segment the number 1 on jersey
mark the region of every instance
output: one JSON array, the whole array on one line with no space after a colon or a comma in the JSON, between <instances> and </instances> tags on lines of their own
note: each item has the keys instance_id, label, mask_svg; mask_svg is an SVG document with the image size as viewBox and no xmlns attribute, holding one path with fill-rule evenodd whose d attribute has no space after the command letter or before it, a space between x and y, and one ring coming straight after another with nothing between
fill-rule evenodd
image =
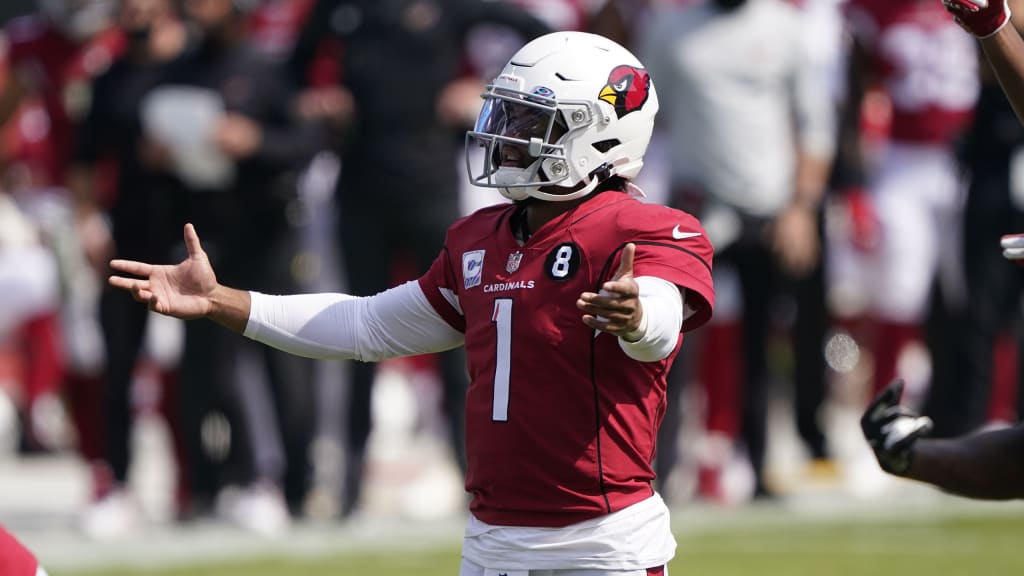
<instances>
[{"instance_id":1,"label":"number 1 on jersey","mask_svg":"<svg viewBox=\"0 0 1024 576\"><path fill-rule=\"evenodd\" d=\"M513 300L506 298L495 299L492 317L492 322L496 324L497 335L496 342L496 357L492 411L492 421L508 421L508 413L511 358L511 325Z\"/></svg>"}]
</instances>

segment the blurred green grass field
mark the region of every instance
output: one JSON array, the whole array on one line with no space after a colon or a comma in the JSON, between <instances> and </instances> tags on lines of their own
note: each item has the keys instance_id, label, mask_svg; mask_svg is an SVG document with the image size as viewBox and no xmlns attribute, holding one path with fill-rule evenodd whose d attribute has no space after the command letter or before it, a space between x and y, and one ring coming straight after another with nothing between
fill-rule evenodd
<instances>
[{"instance_id":1,"label":"blurred green grass field","mask_svg":"<svg viewBox=\"0 0 1024 576\"><path fill-rule=\"evenodd\" d=\"M948 518L922 518L876 522L773 522L691 529L677 534L679 548L669 570L673 575L750 576L851 575L890 576L1005 575L1024 574L1024 515L998 515ZM458 544L445 547L416 552L397 550L352 552L337 556L301 558L254 558L245 561L148 569L109 569L72 573L78 576L351 576L372 574L376 576L457 576L459 561ZM61 576L69 572L51 572L51 576Z\"/></svg>"}]
</instances>

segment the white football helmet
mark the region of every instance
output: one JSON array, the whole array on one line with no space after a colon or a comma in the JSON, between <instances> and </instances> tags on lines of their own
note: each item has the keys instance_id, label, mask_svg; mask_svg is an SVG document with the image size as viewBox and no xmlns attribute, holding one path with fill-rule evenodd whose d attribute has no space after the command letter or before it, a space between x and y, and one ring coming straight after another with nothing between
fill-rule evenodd
<instances>
[{"instance_id":1,"label":"white football helmet","mask_svg":"<svg viewBox=\"0 0 1024 576\"><path fill-rule=\"evenodd\" d=\"M659 103L649 75L632 53L608 38L588 33L565 31L548 34L528 43L516 53L483 94L484 103L474 129L467 133L467 168L473 185L498 188L502 195L515 201L533 197L548 201L570 201L591 193L601 182L614 175L631 181L642 167ZM483 165L474 170L471 152L476 145L484 148ZM563 190L544 192L549 186Z\"/></svg>"}]
</instances>

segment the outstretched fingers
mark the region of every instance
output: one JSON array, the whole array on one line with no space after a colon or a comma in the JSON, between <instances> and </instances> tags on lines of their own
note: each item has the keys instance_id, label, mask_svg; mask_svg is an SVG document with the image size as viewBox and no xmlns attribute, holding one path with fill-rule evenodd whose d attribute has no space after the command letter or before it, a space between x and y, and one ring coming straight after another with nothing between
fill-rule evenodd
<instances>
[{"instance_id":1,"label":"outstretched fingers","mask_svg":"<svg viewBox=\"0 0 1024 576\"><path fill-rule=\"evenodd\" d=\"M136 261L116 259L110 262L110 267L114 270L144 278L132 278L114 275L109 277L108 281L111 286L128 291L132 294L135 300L146 303L150 303L154 297L148 277L153 273L153 265Z\"/></svg>"},{"instance_id":2,"label":"outstretched fingers","mask_svg":"<svg viewBox=\"0 0 1024 576\"><path fill-rule=\"evenodd\" d=\"M147 277L151 275L153 270L153 265L137 261L115 259L110 261L110 267L114 270L133 275Z\"/></svg>"},{"instance_id":3,"label":"outstretched fingers","mask_svg":"<svg viewBox=\"0 0 1024 576\"><path fill-rule=\"evenodd\" d=\"M143 278L132 278L114 275L109 277L108 282L111 286L130 292L136 301L149 304L154 302L155 297L150 284L149 278L155 266L146 263L135 261L115 259L110 262L111 268L117 271L143 277Z\"/></svg>"},{"instance_id":4,"label":"outstretched fingers","mask_svg":"<svg viewBox=\"0 0 1024 576\"><path fill-rule=\"evenodd\" d=\"M599 296L609 297L608 301L602 302L599 298L595 302L601 305L608 304L614 305L624 299L634 298L638 296L638 288L634 281L633 270L636 247L635 243L628 243L622 250L619 266L615 275L609 280L603 284Z\"/></svg>"},{"instance_id":5,"label":"outstretched fingers","mask_svg":"<svg viewBox=\"0 0 1024 576\"><path fill-rule=\"evenodd\" d=\"M124 277L120 276L111 276L108 280L109 284L114 287L125 290L131 293L135 300L141 302L148 303L152 300L154 296L148 280L144 280Z\"/></svg>"},{"instance_id":6,"label":"outstretched fingers","mask_svg":"<svg viewBox=\"0 0 1024 576\"><path fill-rule=\"evenodd\" d=\"M204 253L197 233L193 224L187 223L184 229L184 238L189 258Z\"/></svg>"},{"instance_id":7,"label":"outstretched fingers","mask_svg":"<svg viewBox=\"0 0 1024 576\"><path fill-rule=\"evenodd\" d=\"M882 413L894 407L899 405L902 394L904 383L901 379L894 380L874 398L866 413L876 417L882 417Z\"/></svg>"}]
</instances>

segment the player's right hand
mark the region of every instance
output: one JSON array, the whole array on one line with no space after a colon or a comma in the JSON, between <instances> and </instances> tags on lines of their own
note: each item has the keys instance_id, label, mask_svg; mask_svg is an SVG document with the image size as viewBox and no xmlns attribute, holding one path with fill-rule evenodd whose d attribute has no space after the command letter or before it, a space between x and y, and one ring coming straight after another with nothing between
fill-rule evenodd
<instances>
[{"instance_id":1,"label":"player's right hand","mask_svg":"<svg viewBox=\"0 0 1024 576\"><path fill-rule=\"evenodd\" d=\"M933 428L932 420L925 416L920 416L899 403L905 382L898 379L891 383L874 399L861 418L861 425L864 436L873 450L881 468L889 473L903 475L911 464L913 443L920 437L927 435Z\"/></svg>"},{"instance_id":2,"label":"player's right hand","mask_svg":"<svg viewBox=\"0 0 1024 576\"><path fill-rule=\"evenodd\" d=\"M192 319L206 317L212 309L210 297L218 286L215 274L207 256L202 248L197 234L192 224L186 224L184 234L188 257L178 265L154 265L141 262L115 259L110 262L112 270L142 277L132 278L114 275L108 279L112 286L129 291L137 301L147 304L150 309L162 314L184 319Z\"/></svg>"},{"instance_id":3,"label":"player's right hand","mask_svg":"<svg viewBox=\"0 0 1024 576\"><path fill-rule=\"evenodd\" d=\"M951 13L958 24L968 32L979 38L985 38L998 32L1010 19L1011 12L1006 0L941 0L947 11Z\"/></svg>"},{"instance_id":4,"label":"player's right hand","mask_svg":"<svg viewBox=\"0 0 1024 576\"><path fill-rule=\"evenodd\" d=\"M1001 237L1001 246L1003 250L1003 256L1007 259L1012 261L1020 266L1024 266L1024 234L1012 234Z\"/></svg>"},{"instance_id":5,"label":"player's right hand","mask_svg":"<svg viewBox=\"0 0 1024 576\"><path fill-rule=\"evenodd\" d=\"M633 269L636 247L635 243L628 243L622 251L618 270L611 280L603 283L599 293L587 292L582 293L577 301L577 308L584 313L582 320L588 327L620 337L636 336L631 341L641 338L642 334L635 336L641 324L643 312L639 297L639 287L634 278Z\"/></svg>"}]
</instances>

